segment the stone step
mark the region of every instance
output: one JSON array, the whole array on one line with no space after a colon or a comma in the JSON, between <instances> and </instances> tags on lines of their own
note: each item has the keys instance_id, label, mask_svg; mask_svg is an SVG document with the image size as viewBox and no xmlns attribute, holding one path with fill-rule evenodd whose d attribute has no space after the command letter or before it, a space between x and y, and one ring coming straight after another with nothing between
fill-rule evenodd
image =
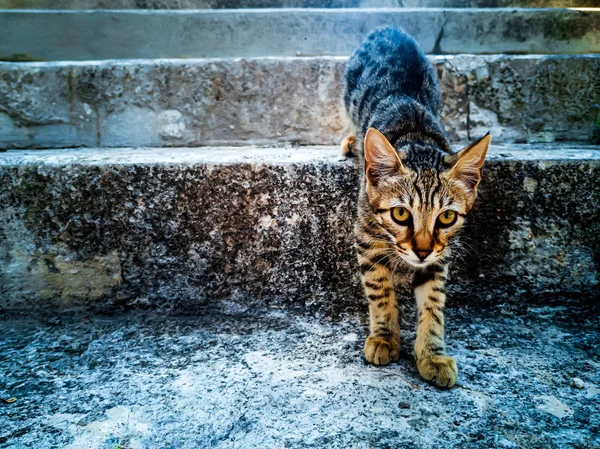
<instances>
[{"instance_id":1,"label":"stone step","mask_svg":"<svg viewBox=\"0 0 600 449\"><path fill-rule=\"evenodd\" d=\"M600 444L598 406L600 387L598 303L566 307L509 305L503 301L502 305L449 309L446 314L446 338L449 353L456 357L459 373L458 383L450 392L439 391L419 377L412 354L415 322L407 307L402 333L401 360L384 368L365 364L362 349L367 332L366 314L345 316L340 319L317 319L274 310L251 310L233 307L226 313L214 306L192 316L133 312L108 315L63 314L46 318L16 317L14 313L0 314L0 398L18 398L14 404L1 404L0 444L8 448L65 449L95 448L260 449L357 449L380 448L460 449L471 448L595 448Z\"/></svg>"},{"instance_id":2,"label":"stone step","mask_svg":"<svg viewBox=\"0 0 600 449\"><path fill-rule=\"evenodd\" d=\"M354 161L341 159L336 147L252 148L88 149L0 152L0 308L5 309L119 305L198 306L217 298L231 298L241 304L258 301L317 309L339 310L364 304L356 271L352 232L359 174ZM600 147L568 145L505 145L492 147L476 205L464 233L464 253L458 254L450 284L453 301L473 297L503 301L506 296L526 301L530 294L566 293L580 295L599 295L600 199ZM402 269L404 281L398 286L405 301L410 299L409 274Z\"/></svg>"},{"instance_id":3,"label":"stone step","mask_svg":"<svg viewBox=\"0 0 600 449\"><path fill-rule=\"evenodd\" d=\"M529 8L567 8L600 7L600 0L175 0L77 0L54 0L50 2L46 0L0 0L0 9L52 9L73 10L102 9L226 9L253 8L371 8L394 7L416 8L423 7L450 8L491 8L506 7Z\"/></svg>"},{"instance_id":4,"label":"stone step","mask_svg":"<svg viewBox=\"0 0 600 449\"><path fill-rule=\"evenodd\" d=\"M371 30L384 25L402 26L420 42L426 52L437 54L476 53L584 53L600 51L600 9L476 9L369 8L365 9L275 9L219 10L94 10L88 11L0 10L0 60L79 60L161 58L290 56L299 55L349 55Z\"/></svg>"},{"instance_id":5,"label":"stone step","mask_svg":"<svg viewBox=\"0 0 600 449\"><path fill-rule=\"evenodd\" d=\"M0 63L0 148L46 148L79 147L242 145L279 143L336 144L343 136L346 128L341 102L341 83L346 57L314 57L310 58L283 58L84 62ZM443 103L441 116L452 139L465 142L491 130L495 142L546 142L559 141L600 142L600 55L550 56L487 56L460 55L430 57L441 80Z\"/></svg>"}]
</instances>

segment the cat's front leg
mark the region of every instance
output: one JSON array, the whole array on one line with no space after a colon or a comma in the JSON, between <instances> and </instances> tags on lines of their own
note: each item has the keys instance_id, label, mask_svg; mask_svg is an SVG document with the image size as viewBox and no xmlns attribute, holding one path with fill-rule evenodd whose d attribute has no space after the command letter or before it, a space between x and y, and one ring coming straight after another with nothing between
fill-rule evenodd
<instances>
[{"instance_id":1,"label":"cat's front leg","mask_svg":"<svg viewBox=\"0 0 600 449\"><path fill-rule=\"evenodd\" d=\"M400 331L398 321L398 311L390 266L394 260L394 255L388 245L374 242L359 231L356 238L358 257L364 291L369 303L370 329L370 334L364 345L364 353L367 361L376 365L384 365L399 360Z\"/></svg>"},{"instance_id":2,"label":"cat's front leg","mask_svg":"<svg viewBox=\"0 0 600 449\"><path fill-rule=\"evenodd\" d=\"M414 280L414 288L418 311L418 324L415 348L415 355L419 372L423 378L434 381L438 387L451 387L457 382L458 372L455 359L446 355L444 336L444 322L445 286L447 278L448 268L447 262L431 265L423 269L416 269Z\"/></svg>"}]
</instances>

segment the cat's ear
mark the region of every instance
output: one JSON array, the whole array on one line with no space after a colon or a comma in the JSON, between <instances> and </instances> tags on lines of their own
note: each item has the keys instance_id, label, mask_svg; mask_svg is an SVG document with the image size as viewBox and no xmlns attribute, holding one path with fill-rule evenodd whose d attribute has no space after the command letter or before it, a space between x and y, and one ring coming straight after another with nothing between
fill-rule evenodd
<instances>
[{"instance_id":1,"label":"cat's ear","mask_svg":"<svg viewBox=\"0 0 600 449\"><path fill-rule=\"evenodd\" d=\"M452 167L449 172L448 176L461 182L471 190L475 191L480 181L482 168L491 140L491 136L488 132L484 137L471 144L459 152L446 157L446 163Z\"/></svg>"},{"instance_id":2,"label":"cat's ear","mask_svg":"<svg viewBox=\"0 0 600 449\"><path fill-rule=\"evenodd\" d=\"M400 173L404 174L408 173L402 164L397 152L384 135L374 128L369 128L365 136L364 143L365 169L368 182L375 187L384 178L396 175Z\"/></svg>"}]
</instances>

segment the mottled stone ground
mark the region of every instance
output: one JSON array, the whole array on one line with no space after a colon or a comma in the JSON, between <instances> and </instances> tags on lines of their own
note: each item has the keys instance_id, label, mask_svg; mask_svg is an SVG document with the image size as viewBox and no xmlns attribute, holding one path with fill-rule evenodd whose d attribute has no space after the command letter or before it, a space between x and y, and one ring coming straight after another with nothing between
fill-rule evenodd
<instances>
[{"instance_id":1,"label":"mottled stone ground","mask_svg":"<svg viewBox=\"0 0 600 449\"><path fill-rule=\"evenodd\" d=\"M532 307L511 305L450 309L448 315L449 350L457 356L461 372L457 388L443 392L423 382L416 373L409 348L415 333L405 332L407 343L400 363L382 369L366 365L360 355L365 331L364 317L349 316L339 320L305 317L278 310L242 310L230 305L202 316L170 316L129 312L113 316L16 317L5 314L0 322L0 397L17 397L15 404L0 403L0 448L389 448L514 447L527 448L600 447L600 330L598 326L598 305ZM581 378L583 389L572 386L572 378Z\"/></svg>"}]
</instances>

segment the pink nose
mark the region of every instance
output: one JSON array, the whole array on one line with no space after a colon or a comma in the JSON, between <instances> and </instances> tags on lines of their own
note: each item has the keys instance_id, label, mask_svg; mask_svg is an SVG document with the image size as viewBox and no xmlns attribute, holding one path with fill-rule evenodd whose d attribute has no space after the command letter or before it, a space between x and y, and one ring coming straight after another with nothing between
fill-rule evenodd
<instances>
[{"instance_id":1,"label":"pink nose","mask_svg":"<svg viewBox=\"0 0 600 449\"><path fill-rule=\"evenodd\" d=\"M425 260L429 255L433 251L429 250L418 250L414 249L413 251L418 257L421 261Z\"/></svg>"}]
</instances>

